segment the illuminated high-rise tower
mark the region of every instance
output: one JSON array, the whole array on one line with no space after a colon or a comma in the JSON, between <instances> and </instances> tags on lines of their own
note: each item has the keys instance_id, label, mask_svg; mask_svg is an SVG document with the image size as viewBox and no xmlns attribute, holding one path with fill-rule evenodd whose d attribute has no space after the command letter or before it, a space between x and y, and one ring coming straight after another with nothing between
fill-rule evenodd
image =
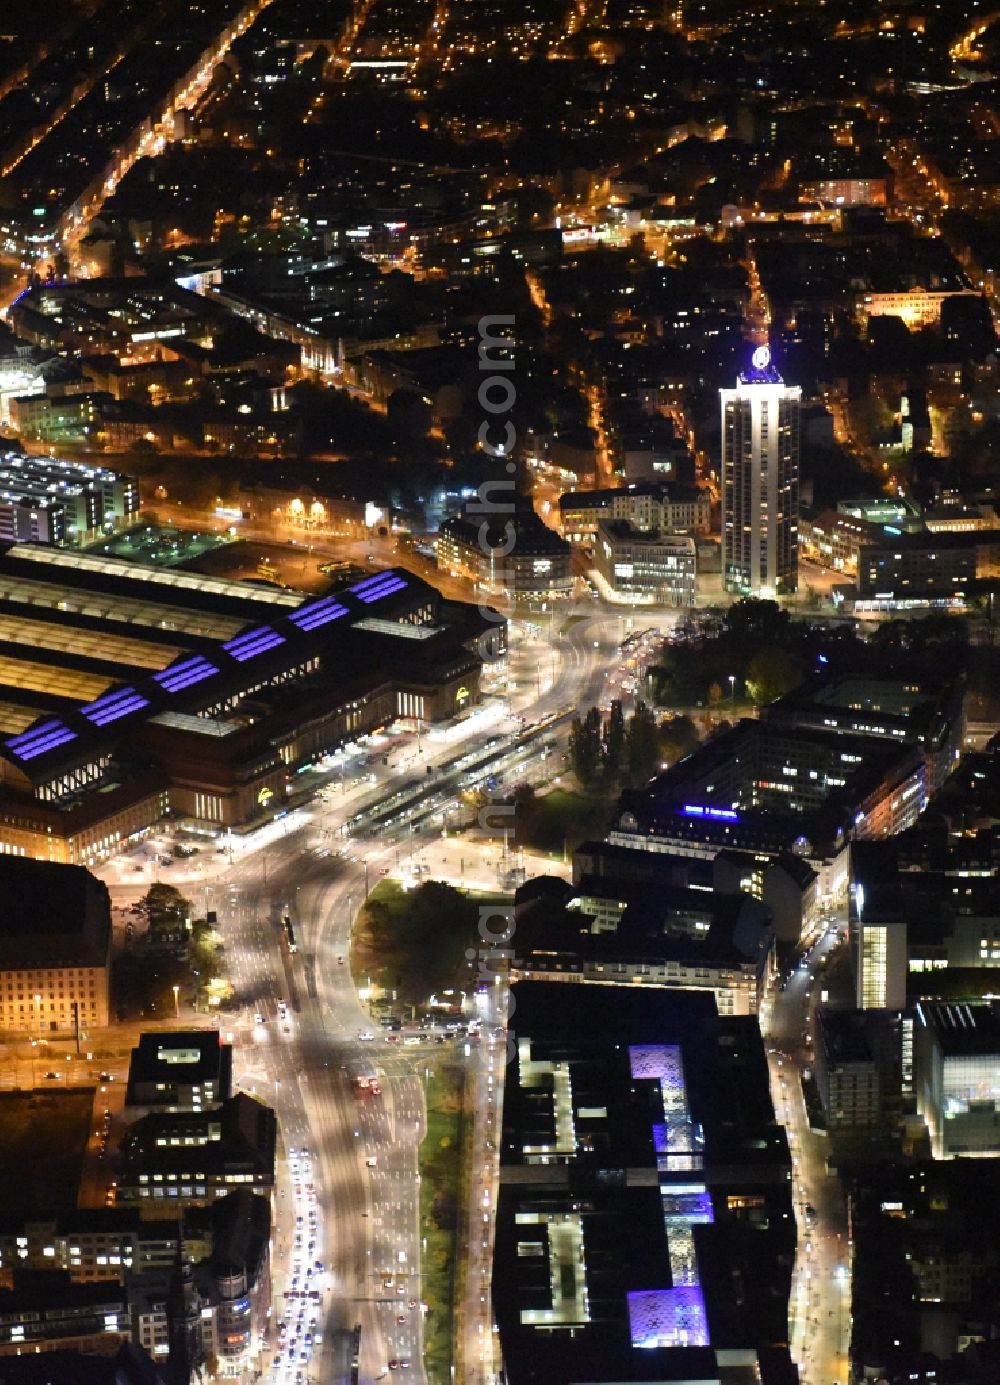
<instances>
[{"instance_id":1,"label":"illuminated high-rise tower","mask_svg":"<svg viewBox=\"0 0 1000 1385\"><path fill-rule=\"evenodd\" d=\"M762 346L754 350L750 369L739 376L736 388L720 390L722 417L722 567L725 590L738 594L771 597L792 594L797 590L799 486L799 434L800 388L787 386L771 364L769 348Z\"/></svg>"}]
</instances>

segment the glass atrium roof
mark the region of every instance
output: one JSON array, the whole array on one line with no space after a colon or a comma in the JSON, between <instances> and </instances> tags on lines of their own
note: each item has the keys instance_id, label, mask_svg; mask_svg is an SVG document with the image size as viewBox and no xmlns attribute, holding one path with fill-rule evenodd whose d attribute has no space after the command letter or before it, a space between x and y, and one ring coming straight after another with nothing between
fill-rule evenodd
<instances>
[{"instance_id":1,"label":"glass atrium roof","mask_svg":"<svg viewBox=\"0 0 1000 1385\"><path fill-rule=\"evenodd\" d=\"M64 652L125 665L158 670L164 668L183 652L180 647L153 642L34 619L0 614L0 641L58 652Z\"/></svg>"}]
</instances>

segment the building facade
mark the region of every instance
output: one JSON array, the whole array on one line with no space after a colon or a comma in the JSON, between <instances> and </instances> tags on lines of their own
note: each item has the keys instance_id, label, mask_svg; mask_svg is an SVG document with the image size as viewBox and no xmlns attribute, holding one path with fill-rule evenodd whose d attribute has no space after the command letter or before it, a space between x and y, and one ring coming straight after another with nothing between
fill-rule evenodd
<instances>
[{"instance_id":1,"label":"building facade","mask_svg":"<svg viewBox=\"0 0 1000 1385\"><path fill-rule=\"evenodd\" d=\"M815 1078L829 1131L867 1129L879 1124L882 1112L880 1072L864 1027L863 1016L855 1011L836 1011L824 1007L817 1012L818 1032L815 1050Z\"/></svg>"},{"instance_id":2,"label":"building facade","mask_svg":"<svg viewBox=\"0 0 1000 1385\"><path fill-rule=\"evenodd\" d=\"M71 1348L109 1354L132 1339L131 1320L126 1290L115 1280L76 1284L64 1270L26 1272L15 1276L14 1288L0 1291L0 1356L14 1356L29 1352Z\"/></svg>"},{"instance_id":3,"label":"building facade","mask_svg":"<svg viewBox=\"0 0 1000 1385\"><path fill-rule=\"evenodd\" d=\"M632 596L661 605L676 607L694 606L696 591L696 546L693 537L636 528L626 521L602 520L598 524L594 555L595 569L610 590L620 596Z\"/></svg>"},{"instance_id":4,"label":"building facade","mask_svg":"<svg viewBox=\"0 0 1000 1385\"><path fill-rule=\"evenodd\" d=\"M184 1279L189 1314L201 1358L218 1362L217 1375L244 1378L242 1372L255 1369L268 1328L271 1309L270 1243L271 1219L269 1200L242 1188L217 1201L210 1209L205 1245L198 1246L185 1234L182 1249L187 1255ZM167 1359L171 1347L170 1297L177 1278L176 1267L131 1277L128 1282L135 1341L158 1362Z\"/></svg>"},{"instance_id":5,"label":"building facade","mask_svg":"<svg viewBox=\"0 0 1000 1385\"><path fill-rule=\"evenodd\" d=\"M127 1273L168 1273L176 1259L180 1229L177 1221L145 1221L133 1210L103 1207L76 1210L48 1216L19 1216L8 1213L0 1225L0 1285L13 1288L14 1274L20 1270L66 1270L75 1282L106 1281L113 1278L123 1282ZM190 1221L185 1222L185 1234L188 1246L201 1244Z\"/></svg>"},{"instance_id":6,"label":"building facade","mask_svg":"<svg viewBox=\"0 0 1000 1385\"><path fill-rule=\"evenodd\" d=\"M596 538L598 525L602 520L625 521L639 531L661 530L672 533L709 533L711 521L711 500L708 492L695 487L655 483L646 485L634 484L618 488L568 492L559 498L559 521L563 537L572 544L592 544Z\"/></svg>"},{"instance_id":7,"label":"building facade","mask_svg":"<svg viewBox=\"0 0 1000 1385\"><path fill-rule=\"evenodd\" d=\"M105 468L45 457L9 452L0 456L0 540L12 542L29 541L47 543L79 542L95 534L108 531L130 522L139 513L139 487L135 478Z\"/></svg>"},{"instance_id":8,"label":"building facade","mask_svg":"<svg viewBox=\"0 0 1000 1385\"><path fill-rule=\"evenodd\" d=\"M540 600L570 596L573 586L570 545L540 520L529 503L520 504L501 520L482 518L471 508L444 521L439 530L436 549L438 567L454 576L463 577L488 591L504 593L517 599Z\"/></svg>"},{"instance_id":9,"label":"building facade","mask_svg":"<svg viewBox=\"0 0 1000 1385\"><path fill-rule=\"evenodd\" d=\"M916 1007L914 1034L914 1083L918 1110L926 1122L934 1158L997 1156L1000 1152L1000 1011L995 1002L975 1004L923 1003Z\"/></svg>"},{"instance_id":10,"label":"building facade","mask_svg":"<svg viewBox=\"0 0 1000 1385\"><path fill-rule=\"evenodd\" d=\"M106 886L82 867L53 864L0 854L0 886L8 903L0 915L0 1030L40 1037L52 1034L79 1034L108 1025L111 954L110 902Z\"/></svg>"},{"instance_id":11,"label":"building facade","mask_svg":"<svg viewBox=\"0 0 1000 1385\"><path fill-rule=\"evenodd\" d=\"M758 347L750 369L739 377L736 388L720 390L722 435L722 546L723 582L726 590L737 594L771 597L793 594L797 590L799 494L799 436L800 388L786 386L772 365L767 347Z\"/></svg>"},{"instance_id":12,"label":"building facade","mask_svg":"<svg viewBox=\"0 0 1000 1385\"><path fill-rule=\"evenodd\" d=\"M942 306L948 299L955 297L978 298L976 290L931 290L916 286L911 289L881 293L873 292L860 295L856 301L856 311L862 325L866 325L872 317L889 316L900 318L909 329L917 329L939 325Z\"/></svg>"},{"instance_id":13,"label":"building facade","mask_svg":"<svg viewBox=\"0 0 1000 1385\"><path fill-rule=\"evenodd\" d=\"M861 1010L878 1009L900 1010L906 1007L907 945L905 921L893 919L857 917L856 889L850 928L856 992L856 1003Z\"/></svg>"}]
</instances>

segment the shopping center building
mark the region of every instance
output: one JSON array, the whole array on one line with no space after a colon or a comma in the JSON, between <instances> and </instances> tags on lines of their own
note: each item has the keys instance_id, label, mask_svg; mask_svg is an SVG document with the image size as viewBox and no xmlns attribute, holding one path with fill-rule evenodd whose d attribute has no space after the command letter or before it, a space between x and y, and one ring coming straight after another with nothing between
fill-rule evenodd
<instances>
[{"instance_id":1,"label":"shopping center building","mask_svg":"<svg viewBox=\"0 0 1000 1385\"><path fill-rule=\"evenodd\" d=\"M475 621L416 577L391 568L317 598L274 586L229 581L32 545L12 545L0 553L0 852L84 864L106 857L168 815L222 830L268 819L285 804L294 770L351 739L404 717L420 722L446 721L478 702L481 661Z\"/></svg>"}]
</instances>

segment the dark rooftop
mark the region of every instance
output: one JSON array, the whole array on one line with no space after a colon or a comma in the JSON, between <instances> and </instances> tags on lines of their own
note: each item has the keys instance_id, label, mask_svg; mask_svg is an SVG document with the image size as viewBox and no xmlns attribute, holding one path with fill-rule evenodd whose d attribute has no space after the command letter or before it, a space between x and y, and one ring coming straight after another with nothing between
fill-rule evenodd
<instances>
[{"instance_id":1,"label":"dark rooftop","mask_svg":"<svg viewBox=\"0 0 1000 1385\"><path fill-rule=\"evenodd\" d=\"M200 1030L152 1032L140 1035L138 1046L132 1050L129 1069L128 1100L130 1104L150 1104L141 1087L162 1085L168 1102L170 1092L179 1082L185 1085L215 1082L215 1099L222 1100L230 1096L231 1062L231 1046L223 1044L218 1030Z\"/></svg>"},{"instance_id":2,"label":"dark rooftop","mask_svg":"<svg viewBox=\"0 0 1000 1385\"><path fill-rule=\"evenodd\" d=\"M1000 1004L992 1002L978 1004L956 1003L924 1003L917 1006L917 1021L924 1026L933 1029L945 1057L983 1056L1000 1055Z\"/></svg>"},{"instance_id":3,"label":"dark rooftop","mask_svg":"<svg viewBox=\"0 0 1000 1385\"><path fill-rule=\"evenodd\" d=\"M873 1056L866 1030L867 1012L855 1011L842 1011L823 1008L819 1010L820 1034L827 1063L836 1064L871 1062Z\"/></svg>"},{"instance_id":4,"label":"dark rooftop","mask_svg":"<svg viewBox=\"0 0 1000 1385\"><path fill-rule=\"evenodd\" d=\"M7 904L0 912L0 967L6 969L51 965L95 965L106 961L110 929L110 904L106 886L83 867L0 854L0 889Z\"/></svg>"}]
</instances>

